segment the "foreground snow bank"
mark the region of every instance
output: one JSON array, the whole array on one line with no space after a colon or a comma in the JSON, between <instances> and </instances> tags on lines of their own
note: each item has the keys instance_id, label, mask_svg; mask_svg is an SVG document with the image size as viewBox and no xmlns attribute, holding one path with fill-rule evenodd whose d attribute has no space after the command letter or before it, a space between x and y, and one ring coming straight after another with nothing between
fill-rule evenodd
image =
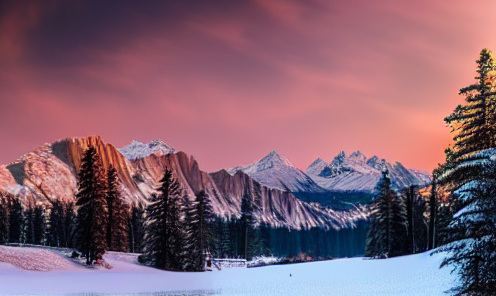
<instances>
[{"instance_id":1,"label":"foreground snow bank","mask_svg":"<svg viewBox=\"0 0 496 296\"><path fill-rule=\"evenodd\" d=\"M19 269L27 270L40 271L65 270L79 270L83 268L69 261L65 258L46 249L40 248L24 248L16 247L0 246L0 263L5 263L1 266L8 266L5 264L10 264Z\"/></svg>"},{"instance_id":2,"label":"foreground snow bank","mask_svg":"<svg viewBox=\"0 0 496 296\"><path fill-rule=\"evenodd\" d=\"M198 273L172 272L158 270L134 264L131 258L121 261L124 256L115 255L107 257L107 261L115 267L111 270L99 269L90 269L63 271L37 272L15 269L10 266L0 264L0 295L62 295L68 293L108 293L126 293L132 295L132 293L159 292L163 293L150 295L168 295L167 292L176 291L189 291L195 295L365 295L369 296L380 295L447 295L442 292L454 286L454 276L450 275L449 269L439 269L439 265L444 255L438 254L431 257L428 253L419 254L383 260L367 260L356 258L286 265L280 265L256 268L236 268L219 271ZM191 293L181 293L187 296ZM142 296L149 294L138 294Z\"/></svg>"}]
</instances>

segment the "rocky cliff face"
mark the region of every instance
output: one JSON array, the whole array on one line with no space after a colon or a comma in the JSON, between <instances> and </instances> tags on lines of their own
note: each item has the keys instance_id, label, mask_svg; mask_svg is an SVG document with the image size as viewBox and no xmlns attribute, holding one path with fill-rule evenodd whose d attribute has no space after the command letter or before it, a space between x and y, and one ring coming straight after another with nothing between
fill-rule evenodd
<instances>
[{"instance_id":1,"label":"rocky cliff face","mask_svg":"<svg viewBox=\"0 0 496 296\"><path fill-rule=\"evenodd\" d=\"M121 183L120 190L122 195L128 203L146 205L148 196L158 187L166 166L172 168L182 187L183 194L192 198L201 190L205 190L210 198L215 213L219 216L228 218L240 215L240 205L242 196L248 192L253 198L256 208L255 215L258 220L278 227L301 228L319 227L336 229L352 226L357 219L363 218L363 211L337 212L325 209L315 204L310 204L297 199L293 194L279 190L267 188L241 171L231 175L224 170L211 174L201 171L197 161L183 152L175 152L170 146L161 144L146 146L160 148L142 153L136 153L131 145L124 150L129 159L111 144L106 143L98 137L70 138L44 145L21 157L15 163L0 167L0 190L7 191L20 198L26 203L49 203L55 200L72 201L77 191L77 173L81 165L81 160L85 150L90 146L94 146L106 169L111 165L116 168ZM143 150L144 146L134 143L134 148ZM169 146L167 150L161 148Z\"/></svg>"}]
</instances>

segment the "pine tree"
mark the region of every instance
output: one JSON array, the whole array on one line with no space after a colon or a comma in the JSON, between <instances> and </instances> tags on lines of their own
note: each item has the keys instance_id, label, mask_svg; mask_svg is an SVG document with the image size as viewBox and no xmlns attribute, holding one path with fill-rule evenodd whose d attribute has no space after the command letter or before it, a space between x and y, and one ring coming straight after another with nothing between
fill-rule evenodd
<instances>
[{"instance_id":1,"label":"pine tree","mask_svg":"<svg viewBox=\"0 0 496 296\"><path fill-rule=\"evenodd\" d=\"M128 224L129 214L128 209L122 198L118 189L118 177L116 169L111 165L107 173L107 182L108 186L107 195L108 215L107 232L107 245L109 250L124 252L128 250Z\"/></svg>"},{"instance_id":2,"label":"pine tree","mask_svg":"<svg viewBox=\"0 0 496 296\"><path fill-rule=\"evenodd\" d=\"M64 228L65 230L64 209L62 204L58 199L52 202L50 211L48 224L47 235L47 245L55 247L63 247L65 241Z\"/></svg>"},{"instance_id":3,"label":"pine tree","mask_svg":"<svg viewBox=\"0 0 496 296\"><path fill-rule=\"evenodd\" d=\"M202 257L201 250L198 245L199 243L199 228L200 230L199 223L197 202L196 200L192 200L187 196L183 196L184 213L184 217L183 226L185 235L184 239L184 243L185 251L183 263L184 263L183 269L189 271L196 271L201 270L202 266L201 255Z\"/></svg>"},{"instance_id":4,"label":"pine tree","mask_svg":"<svg viewBox=\"0 0 496 296\"><path fill-rule=\"evenodd\" d=\"M403 190L403 196L406 202L407 219L408 231L408 243L407 241L408 247L408 251L411 255L415 253L415 244L414 221L414 209L413 205L416 193L418 193L418 191L414 186L410 186L410 187Z\"/></svg>"},{"instance_id":5,"label":"pine tree","mask_svg":"<svg viewBox=\"0 0 496 296\"><path fill-rule=\"evenodd\" d=\"M244 258L247 260L251 260L253 251L252 249L253 239L254 226L253 207L252 201L249 195L245 194L241 201L241 226L243 237L243 242Z\"/></svg>"},{"instance_id":6,"label":"pine tree","mask_svg":"<svg viewBox=\"0 0 496 296\"><path fill-rule=\"evenodd\" d=\"M40 245L44 245L46 242L46 225L47 225L45 216L44 209L41 205L36 205L34 208L34 215L33 219L34 229L34 244Z\"/></svg>"},{"instance_id":7,"label":"pine tree","mask_svg":"<svg viewBox=\"0 0 496 296\"><path fill-rule=\"evenodd\" d=\"M462 185L453 193L465 206L454 215L447 228L450 230L451 242L440 247L436 252L448 252L448 256L443 262L441 266L452 265L454 270L458 270L461 280L461 285L454 290L459 295L495 295L496 287L496 182L496 163L491 159L491 155L496 155L494 148L480 152L467 160L464 164L479 168L479 177ZM480 158L485 157L486 161ZM448 173L455 173L453 170Z\"/></svg>"},{"instance_id":8,"label":"pine tree","mask_svg":"<svg viewBox=\"0 0 496 296\"><path fill-rule=\"evenodd\" d=\"M372 203L366 242L365 256L371 257L376 256L384 256L389 257L401 255L405 253L405 245L407 229L406 228L406 210L404 205L396 193L391 187L391 181L389 177L389 173L386 168L382 173L382 177L375 187L375 196Z\"/></svg>"},{"instance_id":9,"label":"pine tree","mask_svg":"<svg viewBox=\"0 0 496 296\"><path fill-rule=\"evenodd\" d=\"M64 245L64 247L72 248L73 247L74 237L74 232L73 230L75 226L76 217L75 213L74 202L70 202L65 205L64 228L63 232L64 232L65 241L63 245Z\"/></svg>"},{"instance_id":10,"label":"pine tree","mask_svg":"<svg viewBox=\"0 0 496 296\"><path fill-rule=\"evenodd\" d=\"M212 213L213 213L212 207L209 199L205 192L206 191L201 190L196 196L198 219L199 236L198 237L198 248L200 251L200 264L199 269L202 271L205 260L205 254L207 250L213 249L213 238L212 229L213 217Z\"/></svg>"},{"instance_id":11,"label":"pine tree","mask_svg":"<svg viewBox=\"0 0 496 296\"><path fill-rule=\"evenodd\" d=\"M25 238L26 226L24 213L22 205L18 198L12 198L10 203L9 218L9 238L10 236L9 243L25 243Z\"/></svg>"},{"instance_id":12,"label":"pine tree","mask_svg":"<svg viewBox=\"0 0 496 296\"><path fill-rule=\"evenodd\" d=\"M145 221L144 216L144 210L139 205L131 207L131 215L129 223L129 250L133 253L141 253L143 250L143 243L145 231L144 222Z\"/></svg>"},{"instance_id":13,"label":"pine tree","mask_svg":"<svg viewBox=\"0 0 496 296\"><path fill-rule=\"evenodd\" d=\"M104 254L106 249L106 230L108 209L106 202L106 175L95 148L91 147L85 152L83 157L81 167L78 175L79 187L76 197L77 223L75 230L75 246L86 258L86 264L91 265L99 256Z\"/></svg>"},{"instance_id":14,"label":"pine tree","mask_svg":"<svg viewBox=\"0 0 496 296\"><path fill-rule=\"evenodd\" d=\"M231 256L232 256L231 247L230 235L229 230L229 221L224 221L220 220L221 226L221 235L220 252L219 257L223 258L227 258Z\"/></svg>"},{"instance_id":15,"label":"pine tree","mask_svg":"<svg viewBox=\"0 0 496 296\"><path fill-rule=\"evenodd\" d=\"M35 225L34 224L34 210L32 206L28 205L24 212L26 224L26 244L34 244L35 239L34 238Z\"/></svg>"},{"instance_id":16,"label":"pine tree","mask_svg":"<svg viewBox=\"0 0 496 296\"><path fill-rule=\"evenodd\" d=\"M164 176L160 181L161 185L157 190L159 194L152 194L149 205L146 210L147 214L145 244L145 253L150 259L152 265L158 268L172 270L178 270L182 268L181 263L181 255L179 247L182 248L183 238L181 235L180 214L180 185L170 169L166 168Z\"/></svg>"},{"instance_id":17,"label":"pine tree","mask_svg":"<svg viewBox=\"0 0 496 296\"><path fill-rule=\"evenodd\" d=\"M432 175L431 190L429 201L429 228L428 235L429 233L428 244L428 248L429 250L433 249L436 245L435 239L436 237L436 220L438 204L437 199L438 199L437 190L437 174L435 170Z\"/></svg>"},{"instance_id":18,"label":"pine tree","mask_svg":"<svg viewBox=\"0 0 496 296\"><path fill-rule=\"evenodd\" d=\"M454 146L446 150L447 159L443 170L451 169L463 162L468 154L490 148L496 147L496 107L494 93L494 84L495 79L493 74L496 69L496 65L490 50L484 49L480 53L480 57L477 61L478 83L461 89L460 94L465 96L466 104L457 106L452 114L445 118L445 122L451 127L454 134ZM471 180L478 174L477 168L467 167L463 169L458 169L456 174L452 174L450 179L445 178L444 181L450 183L454 191L459 185Z\"/></svg>"},{"instance_id":19,"label":"pine tree","mask_svg":"<svg viewBox=\"0 0 496 296\"><path fill-rule=\"evenodd\" d=\"M0 191L0 245L8 243L9 237L9 216L8 197L7 193Z\"/></svg>"}]
</instances>

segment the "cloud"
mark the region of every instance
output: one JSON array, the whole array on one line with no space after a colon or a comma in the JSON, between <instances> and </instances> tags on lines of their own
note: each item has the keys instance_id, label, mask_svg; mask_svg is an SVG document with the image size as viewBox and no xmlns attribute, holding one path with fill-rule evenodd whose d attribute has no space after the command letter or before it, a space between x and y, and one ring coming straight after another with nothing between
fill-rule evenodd
<instances>
[{"instance_id":1,"label":"cloud","mask_svg":"<svg viewBox=\"0 0 496 296\"><path fill-rule=\"evenodd\" d=\"M318 156L328 158L342 150L357 150L402 162L411 167L431 169L442 160L442 153L450 138L442 120L461 99L457 95L457 89L473 82L478 51L484 47L494 48L493 31L496 20L490 15L496 3L485 1L450 1L449 5L443 2L419 1L398 2L386 1L225 1L155 1L139 2L63 1L32 2L2 1L0 12L0 101L0 138L11 145L1 150L0 163L7 163L40 144L64 137L100 133L106 140L122 147L133 139L144 141L161 137L177 148L195 155L204 169L213 170L250 162L275 149L286 155L300 168L304 168Z\"/></svg>"}]
</instances>

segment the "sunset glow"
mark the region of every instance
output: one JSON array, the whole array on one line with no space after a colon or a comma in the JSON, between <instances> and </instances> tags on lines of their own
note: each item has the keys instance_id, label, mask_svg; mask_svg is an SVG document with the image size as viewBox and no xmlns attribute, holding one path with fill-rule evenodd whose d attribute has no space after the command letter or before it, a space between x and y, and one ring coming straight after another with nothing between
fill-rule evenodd
<instances>
[{"instance_id":1,"label":"sunset glow","mask_svg":"<svg viewBox=\"0 0 496 296\"><path fill-rule=\"evenodd\" d=\"M295 166L303 170L319 156L328 162L341 151L361 150L367 157L377 156L402 163L407 167L431 171L440 162L444 161L444 151L452 137L443 120L464 99L458 95L459 89L474 82L477 57L482 48L496 49L496 0L420 1L323 1L148 1L144 4L133 1L104 2L100 1L0 1L0 164L6 164L43 143L74 136L101 135L104 140L120 148L136 140L144 142L160 138L175 148L194 156L203 170L210 171L255 162L274 149L288 157Z\"/></svg>"}]
</instances>

